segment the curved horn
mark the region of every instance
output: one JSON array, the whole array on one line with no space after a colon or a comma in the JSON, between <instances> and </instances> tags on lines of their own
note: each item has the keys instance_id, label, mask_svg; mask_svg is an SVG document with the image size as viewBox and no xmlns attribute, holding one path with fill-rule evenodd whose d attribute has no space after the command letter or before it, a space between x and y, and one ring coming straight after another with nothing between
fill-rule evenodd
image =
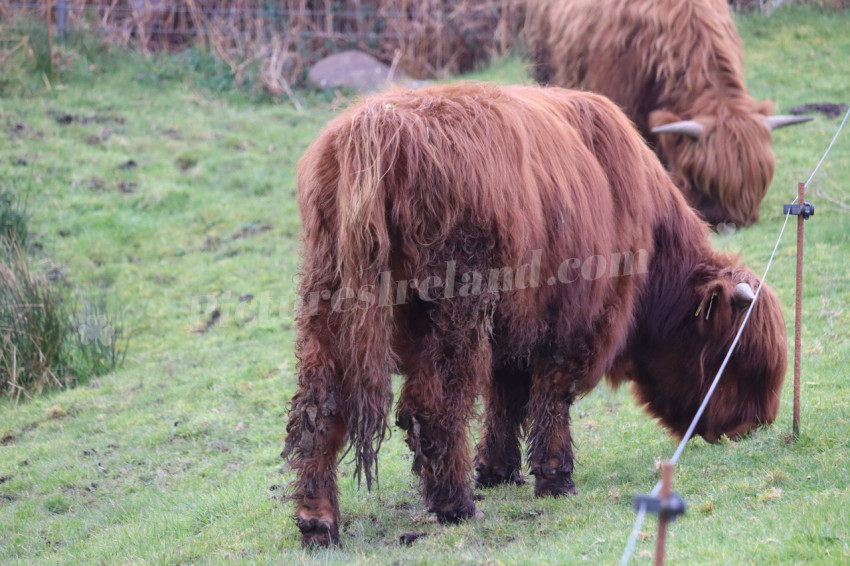
<instances>
[{"instance_id":1,"label":"curved horn","mask_svg":"<svg viewBox=\"0 0 850 566\"><path fill-rule=\"evenodd\" d=\"M672 133L686 135L694 139L699 139L705 129L704 125L693 120L684 120L670 123L655 127L650 131L655 134Z\"/></svg>"},{"instance_id":2,"label":"curved horn","mask_svg":"<svg viewBox=\"0 0 850 566\"><path fill-rule=\"evenodd\" d=\"M748 283L743 282L736 285L734 290L733 299L738 306L746 306L752 303L755 298L755 294L752 288Z\"/></svg>"},{"instance_id":3,"label":"curved horn","mask_svg":"<svg viewBox=\"0 0 850 566\"><path fill-rule=\"evenodd\" d=\"M765 117L765 124L771 131L780 128L806 122L813 120L812 116L777 115L776 115Z\"/></svg>"}]
</instances>

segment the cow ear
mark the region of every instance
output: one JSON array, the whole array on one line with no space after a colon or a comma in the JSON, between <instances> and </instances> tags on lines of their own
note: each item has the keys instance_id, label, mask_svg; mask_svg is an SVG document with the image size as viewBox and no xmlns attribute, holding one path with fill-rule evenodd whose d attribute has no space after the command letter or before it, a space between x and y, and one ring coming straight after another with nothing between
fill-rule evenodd
<instances>
[{"instance_id":1,"label":"cow ear","mask_svg":"<svg viewBox=\"0 0 850 566\"><path fill-rule=\"evenodd\" d=\"M769 100L765 100L758 103L757 108L757 112L765 116L769 116L775 114L775 105L773 101Z\"/></svg>"},{"instance_id":2,"label":"cow ear","mask_svg":"<svg viewBox=\"0 0 850 566\"><path fill-rule=\"evenodd\" d=\"M729 281L721 280L716 280L702 287L700 294L701 299L694 313L694 319L699 329L705 333L709 332L713 333L724 332L732 322L736 306L734 300L732 286Z\"/></svg>"}]
</instances>

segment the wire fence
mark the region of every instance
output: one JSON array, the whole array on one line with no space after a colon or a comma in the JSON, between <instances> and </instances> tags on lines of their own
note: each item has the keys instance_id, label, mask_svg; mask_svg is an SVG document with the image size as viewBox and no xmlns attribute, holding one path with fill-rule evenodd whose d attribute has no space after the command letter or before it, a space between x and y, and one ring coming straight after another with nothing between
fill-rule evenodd
<instances>
[{"instance_id":1,"label":"wire fence","mask_svg":"<svg viewBox=\"0 0 850 566\"><path fill-rule=\"evenodd\" d=\"M25 30L35 22L50 21L60 38L70 33L95 32L115 41L147 51L178 48L191 44L213 52L229 65L239 85L247 74L253 73L255 82L274 93L304 79L306 69L321 58L341 50L355 48L366 52L387 63L394 61L407 76L419 79L466 72L483 65L495 54L505 54L515 45L524 17L521 0L487 0L476 2L440 0L195 0L43 0L39 2L13 1L0 4L0 35L6 30Z\"/></svg>"},{"instance_id":2,"label":"wire fence","mask_svg":"<svg viewBox=\"0 0 850 566\"><path fill-rule=\"evenodd\" d=\"M790 209L785 215L785 219L753 300L729 349L704 399L694 417L686 433L683 437L670 461L675 466L692 436L697 425L705 409L719 382L747 324L758 299L772 265L789 220L791 213ZM647 513L646 505L642 505L639 509L633 528L630 534L620 562L620 566L626 566L632 555L644 520ZM850 115L850 108L845 115L829 145L804 185L808 187L833 147ZM661 490L662 482L658 481L649 495L653 497L657 496ZM795 197L791 204L795 204L799 198Z\"/></svg>"}]
</instances>

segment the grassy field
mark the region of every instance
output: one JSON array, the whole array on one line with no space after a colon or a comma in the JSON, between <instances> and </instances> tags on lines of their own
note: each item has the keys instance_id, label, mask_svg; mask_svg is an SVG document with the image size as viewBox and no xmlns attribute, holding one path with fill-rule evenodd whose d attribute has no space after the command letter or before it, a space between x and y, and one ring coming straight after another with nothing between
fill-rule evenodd
<instances>
[{"instance_id":1,"label":"grassy field","mask_svg":"<svg viewBox=\"0 0 850 566\"><path fill-rule=\"evenodd\" d=\"M636 406L626 390L597 389L573 410L579 495L565 499L534 499L531 486L486 490L479 506L486 518L456 526L438 525L422 506L401 434L396 431L381 452L381 486L371 493L357 489L348 464L341 465L342 549L302 551L290 504L280 502L281 486L293 479L280 460L287 402L295 388L291 305L298 262L298 230L294 175L297 159L345 99L331 94L301 93L306 109L212 89L215 67L197 64L196 55L176 55L150 60L73 43L62 49L64 70L48 86L39 73L3 70L0 92L0 186L24 196L31 214L30 231L44 248L37 257L39 269L59 268L66 281L82 288L102 288L124 307L132 343L125 368L67 391L52 392L18 404L0 398L0 564L166 564L239 562L281 564L517 564L616 563L633 523L632 494L650 491L658 476L656 464L671 455L676 444ZM850 212L815 194L817 214L806 226L802 435L792 443L790 375L777 424L740 443L692 441L676 472L675 487L690 503L688 514L671 526L667 554L673 564L850 564L850 396L846 368L850 352ZM774 99L780 111L808 102L850 102L850 16L784 8L770 17L756 15L738 20L747 50L747 81L755 97ZM781 204L790 202L821 156L841 120L818 116L813 122L774 133L777 174L755 227L714 238L717 247L736 251L761 274L782 224ZM845 203L850 192L850 132L846 129L810 188ZM783 301L789 333L793 337L794 233L787 231L768 279ZM527 80L522 62L509 58L473 77L504 82ZM654 520L646 521L633 562L648 563L654 544ZM397 537L408 530L428 533L408 548L399 546Z\"/></svg>"}]
</instances>

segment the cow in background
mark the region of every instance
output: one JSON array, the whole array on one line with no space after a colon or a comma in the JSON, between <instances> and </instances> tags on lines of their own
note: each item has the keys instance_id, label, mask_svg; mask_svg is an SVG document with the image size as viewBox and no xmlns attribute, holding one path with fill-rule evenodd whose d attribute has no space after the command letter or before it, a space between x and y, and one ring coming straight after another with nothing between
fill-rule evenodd
<instances>
[{"instance_id":1,"label":"cow in background","mask_svg":"<svg viewBox=\"0 0 850 566\"><path fill-rule=\"evenodd\" d=\"M773 103L754 100L745 88L742 44L725 0L527 0L526 34L537 83L586 90L605 95L623 108L652 146L689 203L710 223L730 222L742 227L758 222L760 204L772 180L775 168L771 130L812 119L808 117L772 115Z\"/></svg>"}]
</instances>

